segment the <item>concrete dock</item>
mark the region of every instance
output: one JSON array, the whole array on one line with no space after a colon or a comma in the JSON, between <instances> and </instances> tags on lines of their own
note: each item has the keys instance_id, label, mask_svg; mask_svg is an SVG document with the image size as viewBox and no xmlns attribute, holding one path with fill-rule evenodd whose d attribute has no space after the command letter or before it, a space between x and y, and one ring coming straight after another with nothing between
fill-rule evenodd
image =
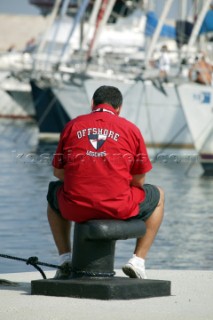
<instances>
[{"instance_id":1,"label":"concrete dock","mask_svg":"<svg viewBox=\"0 0 213 320\"><path fill-rule=\"evenodd\" d=\"M172 287L172 295L167 297L129 300L98 300L71 298L31 295L31 280L41 279L40 272L35 272L4 274L0 274L0 279L16 282L16 286L14 285L7 286L0 284L0 320L66 320L70 319L77 320L130 320L134 319L159 320L213 320L213 271L191 270L147 270L149 279L170 280ZM45 272L47 278L51 278L55 274L54 270ZM116 270L116 276L123 276L122 271Z\"/></svg>"}]
</instances>

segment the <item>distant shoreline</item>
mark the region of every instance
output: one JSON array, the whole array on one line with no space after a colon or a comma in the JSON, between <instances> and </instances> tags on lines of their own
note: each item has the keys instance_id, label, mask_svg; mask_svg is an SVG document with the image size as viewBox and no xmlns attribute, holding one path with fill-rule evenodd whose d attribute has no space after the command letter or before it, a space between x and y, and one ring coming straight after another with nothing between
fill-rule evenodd
<instances>
[{"instance_id":1,"label":"distant shoreline","mask_svg":"<svg viewBox=\"0 0 213 320\"><path fill-rule=\"evenodd\" d=\"M4 52L8 50L13 45L15 50L22 50L25 46L27 41L32 38L36 38L35 39L45 31L47 24L47 18L40 15L22 15L4 14L0 14L0 52Z\"/></svg>"}]
</instances>

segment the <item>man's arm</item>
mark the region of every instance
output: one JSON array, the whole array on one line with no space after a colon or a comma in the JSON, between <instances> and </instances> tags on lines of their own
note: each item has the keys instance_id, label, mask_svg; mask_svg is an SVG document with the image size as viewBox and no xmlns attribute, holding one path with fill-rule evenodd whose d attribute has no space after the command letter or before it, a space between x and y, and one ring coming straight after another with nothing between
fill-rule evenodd
<instances>
[{"instance_id":1,"label":"man's arm","mask_svg":"<svg viewBox=\"0 0 213 320\"><path fill-rule=\"evenodd\" d=\"M59 180L64 181L64 169L58 169L54 167L53 170L53 172L54 176L58 178Z\"/></svg>"},{"instance_id":2,"label":"man's arm","mask_svg":"<svg viewBox=\"0 0 213 320\"><path fill-rule=\"evenodd\" d=\"M131 185L138 187L142 187L145 182L145 174L135 174L137 175L133 175L132 178Z\"/></svg>"}]
</instances>

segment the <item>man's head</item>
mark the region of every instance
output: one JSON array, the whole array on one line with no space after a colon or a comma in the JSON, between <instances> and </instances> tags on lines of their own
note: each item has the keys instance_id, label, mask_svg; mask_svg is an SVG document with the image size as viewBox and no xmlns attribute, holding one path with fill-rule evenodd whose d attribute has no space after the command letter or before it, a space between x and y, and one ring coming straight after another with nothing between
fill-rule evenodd
<instances>
[{"instance_id":1,"label":"man's head","mask_svg":"<svg viewBox=\"0 0 213 320\"><path fill-rule=\"evenodd\" d=\"M164 52L168 52L168 48L167 45L163 45L161 48L161 51Z\"/></svg>"},{"instance_id":2,"label":"man's head","mask_svg":"<svg viewBox=\"0 0 213 320\"><path fill-rule=\"evenodd\" d=\"M94 92L92 100L93 102L93 106L91 107L95 107L99 105L100 104L108 104L118 111L119 111L122 105L123 99L122 95L118 88L111 86L101 86Z\"/></svg>"}]
</instances>

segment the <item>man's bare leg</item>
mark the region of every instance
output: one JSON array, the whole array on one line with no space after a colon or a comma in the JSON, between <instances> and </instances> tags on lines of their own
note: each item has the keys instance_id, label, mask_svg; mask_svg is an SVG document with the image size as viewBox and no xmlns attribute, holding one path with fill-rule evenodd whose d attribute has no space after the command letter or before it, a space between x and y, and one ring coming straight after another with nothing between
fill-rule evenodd
<instances>
[{"instance_id":1,"label":"man's bare leg","mask_svg":"<svg viewBox=\"0 0 213 320\"><path fill-rule=\"evenodd\" d=\"M64 219L54 212L48 203L47 214L49 223L53 236L59 255L61 255L65 253L71 252L70 231L71 233L71 222L69 221Z\"/></svg>"},{"instance_id":2,"label":"man's bare leg","mask_svg":"<svg viewBox=\"0 0 213 320\"><path fill-rule=\"evenodd\" d=\"M158 188L160 192L160 199L158 205L150 217L145 221L146 227L146 232L144 236L140 238L137 239L135 251L134 252L136 256L145 259L146 256L151 246L152 245L158 231L162 221L164 213L164 191L160 188Z\"/></svg>"}]
</instances>

